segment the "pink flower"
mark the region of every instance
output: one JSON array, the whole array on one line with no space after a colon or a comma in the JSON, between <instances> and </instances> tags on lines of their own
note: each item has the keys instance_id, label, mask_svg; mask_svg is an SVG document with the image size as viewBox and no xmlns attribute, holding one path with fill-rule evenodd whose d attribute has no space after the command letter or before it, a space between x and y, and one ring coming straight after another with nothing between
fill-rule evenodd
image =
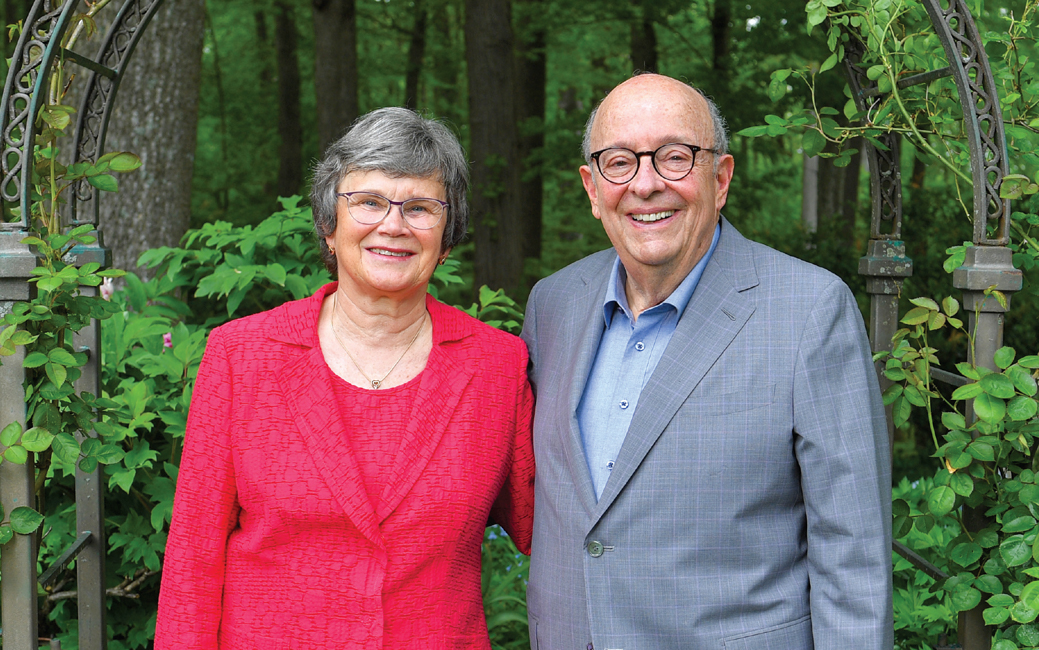
<instances>
[{"instance_id":1,"label":"pink flower","mask_svg":"<svg viewBox=\"0 0 1039 650\"><path fill-rule=\"evenodd\" d=\"M110 300L114 291L114 284L112 278L104 278L102 283L100 286L100 294L102 298L106 300Z\"/></svg>"},{"instance_id":2,"label":"pink flower","mask_svg":"<svg viewBox=\"0 0 1039 650\"><path fill-rule=\"evenodd\" d=\"M171 332L168 332L163 335L163 344L164 348L173 348L172 336Z\"/></svg>"}]
</instances>

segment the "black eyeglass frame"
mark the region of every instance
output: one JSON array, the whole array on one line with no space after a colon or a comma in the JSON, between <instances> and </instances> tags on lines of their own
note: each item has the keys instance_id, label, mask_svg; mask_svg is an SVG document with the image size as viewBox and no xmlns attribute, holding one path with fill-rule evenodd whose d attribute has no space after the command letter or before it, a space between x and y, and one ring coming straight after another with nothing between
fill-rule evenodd
<instances>
[{"instance_id":1,"label":"black eyeglass frame","mask_svg":"<svg viewBox=\"0 0 1039 650\"><path fill-rule=\"evenodd\" d=\"M590 154L590 159L595 160L595 165L603 179L613 184L622 185L631 182L639 173L642 156L650 156L653 168L660 177L671 182L679 181L687 177L695 167L696 159L696 154L702 151L718 155L721 151L711 148L707 148L680 142L670 142L662 145L655 150L651 151L636 152L624 147L608 147ZM676 178L671 178L661 172L657 166L656 155L661 149L675 145L683 146L691 149L692 157L690 167L685 173ZM637 158L633 173L627 178L623 180L612 180L603 173L600 162L600 155L611 150L621 150L630 152Z\"/></svg>"},{"instance_id":2,"label":"black eyeglass frame","mask_svg":"<svg viewBox=\"0 0 1039 650\"><path fill-rule=\"evenodd\" d=\"M349 200L352 195L363 194L375 196L387 201L389 205L386 212L380 220L374 222L366 223L358 220L353 214L348 203L347 209L352 219L363 225L376 225L382 222L389 214L394 206L399 206L402 217L409 227L421 230L430 230L436 227L443 219L451 207L449 203L438 199L427 197L415 197L401 201L395 201L377 193L368 191L357 191L351 192L336 193L336 197L343 197ZM426 201L433 201L441 205L444 210L441 214L439 219L431 225L427 227L423 227L412 224L403 209L404 204L415 200Z\"/></svg>"}]
</instances>

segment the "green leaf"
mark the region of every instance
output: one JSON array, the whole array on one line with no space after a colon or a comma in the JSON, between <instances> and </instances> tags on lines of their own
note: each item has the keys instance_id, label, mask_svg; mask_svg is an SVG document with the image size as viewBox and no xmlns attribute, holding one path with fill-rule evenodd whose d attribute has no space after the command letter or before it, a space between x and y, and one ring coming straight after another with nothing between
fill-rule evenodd
<instances>
[{"instance_id":1,"label":"green leaf","mask_svg":"<svg viewBox=\"0 0 1039 650\"><path fill-rule=\"evenodd\" d=\"M1002 593L1003 590L1001 581L994 576L987 575L983 575L975 579L975 587L979 589L980 591L991 594L997 594Z\"/></svg>"},{"instance_id":2,"label":"green leaf","mask_svg":"<svg viewBox=\"0 0 1039 650\"><path fill-rule=\"evenodd\" d=\"M134 170L140 167L142 163L141 159L135 154L127 152L118 152L113 156L109 162L109 167L112 171L121 172L126 172Z\"/></svg>"},{"instance_id":3,"label":"green leaf","mask_svg":"<svg viewBox=\"0 0 1039 650\"><path fill-rule=\"evenodd\" d=\"M1007 413L1012 420L1017 421L1025 421L1034 417L1039 409L1039 405L1034 398L1018 395L1009 401L1007 405Z\"/></svg>"},{"instance_id":4,"label":"green leaf","mask_svg":"<svg viewBox=\"0 0 1039 650\"><path fill-rule=\"evenodd\" d=\"M963 400L975 398L983 393L980 383L975 382L958 387L952 394L952 399L957 400Z\"/></svg>"},{"instance_id":5,"label":"green leaf","mask_svg":"<svg viewBox=\"0 0 1039 650\"><path fill-rule=\"evenodd\" d=\"M1019 497L1023 505L1034 504L1039 504L1039 485L1029 484L1023 487L1019 493Z\"/></svg>"},{"instance_id":6,"label":"green leaf","mask_svg":"<svg viewBox=\"0 0 1039 650\"><path fill-rule=\"evenodd\" d=\"M1014 348L1008 347L1002 347L994 353L994 360L997 366L1001 369L1005 369L1012 364L1016 355Z\"/></svg>"},{"instance_id":7,"label":"green leaf","mask_svg":"<svg viewBox=\"0 0 1039 650\"><path fill-rule=\"evenodd\" d=\"M280 264L275 262L264 267L264 272L268 279L280 286L284 286L287 274L285 268Z\"/></svg>"},{"instance_id":8,"label":"green leaf","mask_svg":"<svg viewBox=\"0 0 1039 650\"><path fill-rule=\"evenodd\" d=\"M822 23L826 18L828 14L826 6L821 3L814 5L809 2L807 9L807 16L809 32L810 33L811 28Z\"/></svg>"},{"instance_id":9,"label":"green leaf","mask_svg":"<svg viewBox=\"0 0 1039 650\"><path fill-rule=\"evenodd\" d=\"M954 611L965 611L975 608L981 601L981 592L972 587L956 591L951 595L951 599Z\"/></svg>"},{"instance_id":10,"label":"green leaf","mask_svg":"<svg viewBox=\"0 0 1039 650\"><path fill-rule=\"evenodd\" d=\"M986 393L982 393L975 398L974 405L974 409L979 418L987 422L995 423L1001 421L1006 413L1006 408L1003 400L992 396Z\"/></svg>"},{"instance_id":11,"label":"green leaf","mask_svg":"<svg viewBox=\"0 0 1039 650\"><path fill-rule=\"evenodd\" d=\"M112 444L105 444L93 455L101 464L112 464L120 462L125 457L125 452L117 446Z\"/></svg>"},{"instance_id":12,"label":"green leaf","mask_svg":"<svg viewBox=\"0 0 1039 650\"><path fill-rule=\"evenodd\" d=\"M952 560L962 567L967 568L979 559L983 552L982 548L975 543L971 542L962 543L953 548L950 556Z\"/></svg>"},{"instance_id":13,"label":"green leaf","mask_svg":"<svg viewBox=\"0 0 1039 650\"><path fill-rule=\"evenodd\" d=\"M1006 374L1012 382L1015 388L1021 393L1028 396L1034 396L1039 392L1035 378L1025 369L1018 365L1014 365L1006 369Z\"/></svg>"},{"instance_id":14,"label":"green leaf","mask_svg":"<svg viewBox=\"0 0 1039 650\"><path fill-rule=\"evenodd\" d=\"M939 486L934 488L928 496L928 510L936 517L941 517L949 513L955 505L956 495L954 491L948 486Z\"/></svg>"},{"instance_id":15,"label":"green leaf","mask_svg":"<svg viewBox=\"0 0 1039 650\"><path fill-rule=\"evenodd\" d=\"M959 311L960 305L958 301L954 297L950 296L942 300L942 307L947 316L954 316Z\"/></svg>"},{"instance_id":16,"label":"green leaf","mask_svg":"<svg viewBox=\"0 0 1039 650\"><path fill-rule=\"evenodd\" d=\"M8 543L13 537L14 533L10 526L6 524L0 526L0 546Z\"/></svg>"},{"instance_id":17,"label":"green leaf","mask_svg":"<svg viewBox=\"0 0 1039 650\"><path fill-rule=\"evenodd\" d=\"M776 102L780 100L787 92L787 85L786 81L773 77L767 89L767 93L771 101ZM774 135L771 126L767 130L768 135ZM784 128L782 132L786 132Z\"/></svg>"},{"instance_id":18,"label":"green leaf","mask_svg":"<svg viewBox=\"0 0 1039 650\"><path fill-rule=\"evenodd\" d=\"M1017 628L1016 634L1017 640L1027 647L1034 647L1039 645L1039 632L1034 625L1023 625ZM1036 607L1032 605L1032 609L1036 609Z\"/></svg>"},{"instance_id":19,"label":"green leaf","mask_svg":"<svg viewBox=\"0 0 1039 650\"><path fill-rule=\"evenodd\" d=\"M969 445L966 449L966 452L972 457L980 461L987 462L991 462L995 460L994 453L994 448L990 444L978 440Z\"/></svg>"},{"instance_id":20,"label":"green leaf","mask_svg":"<svg viewBox=\"0 0 1039 650\"><path fill-rule=\"evenodd\" d=\"M22 445L29 451L38 453L44 451L49 448L54 437L49 430L39 427L33 427L25 431L22 437Z\"/></svg>"},{"instance_id":21,"label":"green leaf","mask_svg":"<svg viewBox=\"0 0 1039 650\"><path fill-rule=\"evenodd\" d=\"M1026 604L1022 602L1018 602L1010 608L1011 617L1018 623L1030 623L1039 615L1039 611L1030 607Z\"/></svg>"},{"instance_id":22,"label":"green leaf","mask_svg":"<svg viewBox=\"0 0 1039 650\"><path fill-rule=\"evenodd\" d=\"M80 455L80 448L79 444L74 437L67 433L63 432L55 436L52 442L51 446L54 453L60 460L67 464L72 465L76 463Z\"/></svg>"},{"instance_id":23,"label":"green leaf","mask_svg":"<svg viewBox=\"0 0 1039 650\"><path fill-rule=\"evenodd\" d=\"M17 443L22 433L22 427L20 423L15 421L4 427L2 431L0 431L0 445L7 447L9 447Z\"/></svg>"},{"instance_id":24,"label":"green leaf","mask_svg":"<svg viewBox=\"0 0 1039 650\"><path fill-rule=\"evenodd\" d=\"M821 64L819 72L824 72L834 67L838 61L837 53L834 52Z\"/></svg>"},{"instance_id":25,"label":"green leaf","mask_svg":"<svg viewBox=\"0 0 1039 650\"><path fill-rule=\"evenodd\" d=\"M1000 555L1008 567L1020 566L1031 559L1032 553L1031 547L1025 541L1024 535L1014 535L1005 539L1001 544L999 548Z\"/></svg>"},{"instance_id":26,"label":"green leaf","mask_svg":"<svg viewBox=\"0 0 1039 650\"><path fill-rule=\"evenodd\" d=\"M22 365L26 368L35 368L44 365L49 360L46 354L36 351L27 355L24 360Z\"/></svg>"},{"instance_id":27,"label":"green leaf","mask_svg":"<svg viewBox=\"0 0 1039 650\"><path fill-rule=\"evenodd\" d=\"M80 365L71 353L62 348L55 348L50 351L48 358L54 363L69 367L76 367Z\"/></svg>"},{"instance_id":28,"label":"green leaf","mask_svg":"<svg viewBox=\"0 0 1039 650\"><path fill-rule=\"evenodd\" d=\"M10 515L10 525L14 532L21 534L29 534L35 532L43 521L44 517L33 509L25 506L14 508Z\"/></svg>"},{"instance_id":29,"label":"green leaf","mask_svg":"<svg viewBox=\"0 0 1039 650\"><path fill-rule=\"evenodd\" d=\"M816 156L822 151L826 144L826 139L817 129L805 129L801 143L803 151L806 156L812 157Z\"/></svg>"},{"instance_id":30,"label":"green leaf","mask_svg":"<svg viewBox=\"0 0 1039 650\"><path fill-rule=\"evenodd\" d=\"M973 491L974 487L974 479L965 473L958 472L953 474L950 481L950 486L956 494L965 497L969 497Z\"/></svg>"},{"instance_id":31,"label":"green leaf","mask_svg":"<svg viewBox=\"0 0 1039 650\"><path fill-rule=\"evenodd\" d=\"M1005 399L1013 398L1016 393L1014 385L1010 378L1003 374L993 373L982 377L980 384L984 392L994 397Z\"/></svg>"},{"instance_id":32,"label":"green leaf","mask_svg":"<svg viewBox=\"0 0 1039 650\"><path fill-rule=\"evenodd\" d=\"M931 311L923 307L916 307L910 310L901 320L900 322L909 325L915 325L925 323L928 319L930 317Z\"/></svg>"},{"instance_id":33,"label":"green leaf","mask_svg":"<svg viewBox=\"0 0 1039 650\"><path fill-rule=\"evenodd\" d=\"M991 650L1019 650L1017 646L1011 641L1007 639L1001 639L994 641ZM1007 610L1007 611L1009 615L1009 610Z\"/></svg>"},{"instance_id":34,"label":"green leaf","mask_svg":"<svg viewBox=\"0 0 1039 650\"><path fill-rule=\"evenodd\" d=\"M744 137L759 137L767 134L767 126L760 125L758 126L754 126L743 129L737 132L736 135Z\"/></svg>"},{"instance_id":35,"label":"green leaf","mask_svg":"<svg viewBox=\"0 0 1039 650\"><path fill-rule=\"evenodd\" d=\"M1010 615L1009 610L1005 607L991 607L984 610L983 615L984 620L987 625L999 625L1007 620Z\"/></svg>"},{"instance_id":36,"label":"green leaf","mask_svg":"<svg viewBox=\"0 0 1039 650\"><path fill-rule=\"evenodd\" d=\"M118 184L115 178L106 174L94 176L88 176L86 180L91 185L103 191L114 192L118 192Z\"/></svg>"},{"instance_id":37,"label":"green leaf","mask_svg":"<svg viewBox=\"0 0 1039 650\"><path fill-rule=\"evenodd\" d=\"M954 412L947 412L942 412L941 421L945 427L950 430L966 430L966 423L964 418L961 414Z\"/></svg>"},{"instance_id":38,"label":"green leaf","mask_svg":"<svg viewBox=\"0 0 1039 650\"><path fill-rule=\"evenodd\" d=\"M1034 369L1039 368L1039 355L1030 355L1020 359L1017 363L1021 366Z\"/></svg>"},{"instance_id":39,"label":"green leaf","mask_svg":"<svg viewBox=\"0 0 1039 650\"><path fill-rule=\"evenodd\" d=\"M1028 531L1035 527L1037 521L1033 517L1026 515L1022 516L1016 517L1008 522L1004 523L1002 530L1006 533L1015 533Z\"/></svg>"},{"instance_id":40,"label":"green leaf","mask_svg":"<svg viewBox=\"0 0 1039 650\"><path fill-rule=\"evenodd\" d=\"M20 465L25 464L28 458L28 452L23 446L10 446L3 453L3 458L8 461Z\"/></svg>"}]
</instances>

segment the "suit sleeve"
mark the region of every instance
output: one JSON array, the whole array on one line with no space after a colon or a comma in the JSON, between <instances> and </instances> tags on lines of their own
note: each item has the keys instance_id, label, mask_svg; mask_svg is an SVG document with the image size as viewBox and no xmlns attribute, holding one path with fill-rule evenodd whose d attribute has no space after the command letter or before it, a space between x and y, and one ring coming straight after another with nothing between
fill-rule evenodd
<instances>
[{"instance_id":1,"label":"suit sleeve","mask_svg":"<svg viewBox=\"0 0 1039 650\"><path fill-rule=\"evenodd\" d=\"M890 649L893 642L891 564L891 490L889 442L878 383L860 313L849 289L837 279L816 296L799 343L794 382L795 450L800 467L807 522L807 544L813 636L816 650L833 650L851 647L873 650Z\"/></svg>"},{"instance_id":2,"label":"suit sleeve","mask_svg":"<svg viewBox=\"0 0 1039 650\"><path fill-rule=\"evenodd\" d=\"M162 577L155 642L156 650L217 650L219 629L221 618L226 546L230 531L236 526L239 511L230 437L233 390L231 369L222 332L218 329L211 334L199 371L192 397Z\"/></svg>"},{"instance_id":3,"label":"suit sleeve","mask_svg":"<svg viewBox=\"0 0 1039 650\"><path fill-rule=\"evenodd\" d=\"M535 468L532 439L534 399L526 377L527 357L521 342L519 348L513 374L513 395L515 408L514 421L515 425L511 459L510 473L492 509L491 519L502 525L521 552L529 556L532 537L534 497L534 478Z\"/></svg>"}]
</instances>

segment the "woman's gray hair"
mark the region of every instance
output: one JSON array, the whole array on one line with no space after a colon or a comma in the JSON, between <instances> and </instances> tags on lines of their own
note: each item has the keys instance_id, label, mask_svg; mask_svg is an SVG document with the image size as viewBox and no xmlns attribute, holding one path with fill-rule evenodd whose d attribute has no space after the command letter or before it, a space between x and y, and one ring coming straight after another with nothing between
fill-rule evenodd
<instances>
[{"instance_id":1,"label":"woman's gray hair","mask_svg":"<svg viewBox=\"0 0 1039 650\"><path fill-rule=\"evenodd\" d=\"M684 84L700 95L706 102L713 129L713 149L720 154L728 154L728 139L726 122L714 101L699 89L688 84ZM587 164L591 164L591 133L599 108L605 100L604 96L593 109L586 123L582 141L582 150L583 158ZM717 169L718 156L715 156L715 169Z\"/></svg>"},{"instance_id":2,"label":"woman's gray hair","mask_svg":"<svg viewBox=\"0 0 1039 650\"><path fill-rule=\"evenodd\" d=\"M315 166L310 196L315 230L317 234L322 260L335 278L337 274L335 258L330 252L324 238L334 233L337 225L338 188L344 177L352 171L378 171L392 177L434 178L443 184L449 206L441 248L442 252L457 245L464 239L467 230L469 210L467 200L469 184L468 166L463 149L451 131L441 122L426 118L407 108L388 107L373 111L359 118L343 136L329 146L322 160Z\"/></svg>"}]
</instances>

